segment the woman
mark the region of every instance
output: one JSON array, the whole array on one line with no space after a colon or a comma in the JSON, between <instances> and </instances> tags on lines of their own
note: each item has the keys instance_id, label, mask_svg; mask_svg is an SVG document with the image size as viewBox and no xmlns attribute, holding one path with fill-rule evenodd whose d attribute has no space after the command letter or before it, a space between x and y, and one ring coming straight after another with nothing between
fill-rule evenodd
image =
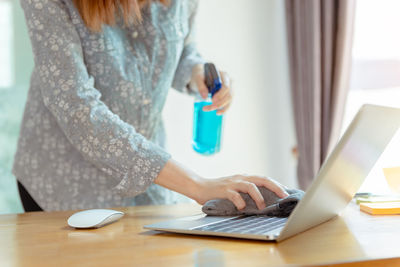
<instances>
[{"instance_id":1,"label":"woman","mask_svg":"<svg viewBox=\"0 0 400 267\"><path fill-rule=\"evenodd\" d=\"M257 186L265 186L281 197L288 196L282 186L272 180L262 177L238 175L211 180L203 178L178 164L162 147L164 143L164 133L161 112L170 87L193 94L199 93L204 97L208 96L202 69L203 61L195 47L193 25L197 3L189 0L176 1L122 0L21 0L33 48L35 64L23 120L13 171L18 181L22 201L26 211L41 210L47 211L130 205L172 203L167 188L187 196L202 204L213 198L229 198L239 210L245 207L245 203L238 192L248 192L261 210L265 205ZM223 74L224 86L213 98L213 103L206 110L217 110L221 114L227 110L231 101L231 90L227 75Z\"/></svg>"}]
</instances>

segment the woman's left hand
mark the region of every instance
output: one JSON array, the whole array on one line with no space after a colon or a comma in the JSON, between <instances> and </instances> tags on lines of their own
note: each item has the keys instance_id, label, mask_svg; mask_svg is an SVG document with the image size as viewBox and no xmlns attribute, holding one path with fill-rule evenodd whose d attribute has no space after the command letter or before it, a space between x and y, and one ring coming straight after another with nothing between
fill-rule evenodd
<instances>
[{"instance_id":1,"label":"woman's left hand","mask_svg":"<svg viewBox=\"0 0 400 267\"><path fill-rule=\"evenodd\" d=\"M217 110L217 114L220 115L224 114L229 108L231 104L233 95L232 93L231 80L226 72L220 71L220 75L222 80L222 86L220 90L212 97L212 104L207 106L203 106L203 111L210 111ZM204 69L203 65L197 65L193 67L192 74L191 84L193 84L197 87L200 94L203 99L206 99L208 95L208 90L206 84L205 85Z\"/></svg>"}]
</instances>

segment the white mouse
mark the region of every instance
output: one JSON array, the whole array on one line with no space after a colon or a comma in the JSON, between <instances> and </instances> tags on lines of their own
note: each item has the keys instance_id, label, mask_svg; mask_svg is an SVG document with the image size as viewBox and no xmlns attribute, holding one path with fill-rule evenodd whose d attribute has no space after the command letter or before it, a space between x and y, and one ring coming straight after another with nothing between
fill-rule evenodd
<instances>
[{"instance_id":1,"label":"white mouse","mask_svg":"<svg viewBox=\"0 0 400 267\"><path fill-rule=\"evenodd\" d=\"M121 218L125 214L122 212L109 209L92 209L78 212L70 216L68 220L68 225L75 228L98 228L116 221Z\"/></svg>"}]
</instances>

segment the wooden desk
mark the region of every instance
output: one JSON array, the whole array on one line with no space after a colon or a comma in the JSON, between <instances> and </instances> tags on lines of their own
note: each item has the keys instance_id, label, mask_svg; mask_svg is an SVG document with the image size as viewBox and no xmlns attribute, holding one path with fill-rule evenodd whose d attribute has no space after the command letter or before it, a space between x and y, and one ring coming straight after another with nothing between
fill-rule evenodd
<instances>
[{"instance_id":1,"label":"wooden desk","mask_svg":"<svg viewBox=\"0 0 400 267\"><path fill-rule=\"evenodd\" d=\"M48 213L38 212L0 216L0 266L142 266L148 265L157 266L279 266L287 264L292 265L317 265L348 262L353 262L350 266L400 266L400 250L400 216L387 216L373 217L360 212L355 204L349 204L343 215L303 233L280 243L223 238L170 234L144 230L143 225L180 216L199 214L200 206L193 204L182 204L175 206L151 206L120 208L127 213L120 221L100 229L84 230L75 230L67 226L66 221L73 211ZM357 263L357 261L367 261L369 262Z\"/></svg>"}]
</instances>

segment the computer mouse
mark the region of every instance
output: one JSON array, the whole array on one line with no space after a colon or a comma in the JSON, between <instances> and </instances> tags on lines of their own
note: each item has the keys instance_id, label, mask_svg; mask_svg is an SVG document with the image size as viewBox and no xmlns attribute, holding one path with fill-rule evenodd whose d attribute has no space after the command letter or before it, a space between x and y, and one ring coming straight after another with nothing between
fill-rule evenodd
<instances>
[{"instance_id":1,"label":"computer mouse","mask_svg":"<svg viewBox=\"0 0 400 267\"><path fill-rule=\"evenodd\" d=\"M91 210L86 210L78 212L72 215L68 219L68 225L75 228L99 228L106 225L114 222L120 219L125 213L119 211L108 209L89 209Z\"/></svg>"}]
</instances>

